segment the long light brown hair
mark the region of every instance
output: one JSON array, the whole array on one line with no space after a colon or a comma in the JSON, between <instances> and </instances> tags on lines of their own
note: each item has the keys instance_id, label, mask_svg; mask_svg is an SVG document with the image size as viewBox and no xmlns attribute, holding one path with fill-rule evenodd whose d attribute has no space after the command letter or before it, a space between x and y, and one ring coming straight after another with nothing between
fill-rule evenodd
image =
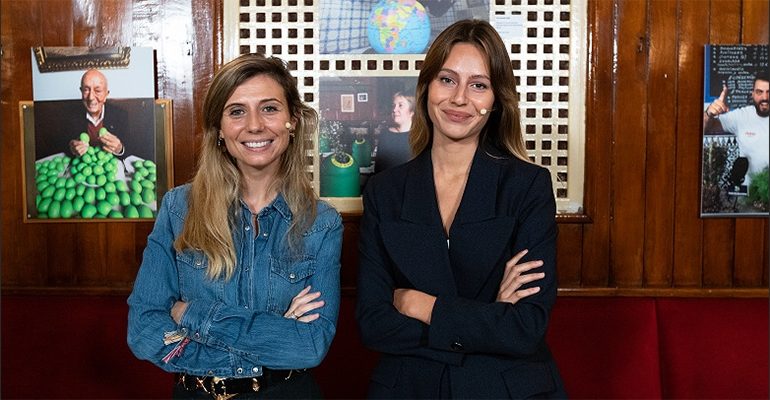
<instances>
[{"instance_id":1,"label":"long light brown hair","mask_svg":"<svg viewBox=\"0 0 770 400\"><path fill-rule=\"evenodd\" d=\"M245 54L226 64L216 74L207 92L203 107L203 133L201 153L196 173L192 181L189 199L189 208L182 233L175 239L174 248L178 251L193 249L203 251L209 259L207 276L212 279L232 277L237 264L237 260L232 233L232 228L240 209L238 202L241 186L241 174L229 153L223 152L218 144L222 115L227 101L238 86L255 76L264 75L274 79L283 89L290 115L296 119L295 131L287 149L280 157L278 174L275 183L292 211L292 221L287 234L288 245L295 253L301 250L303 233L311 226L316 216L316 197L306 171L306 154L310 147L312 134L317 130L318 117L316 112L302 102L295 80L282 60L257 54Z\"/></svg>"},{"instance_id":2,"label":"long light brown hair","mask_svg":"<svg viewBox=\"0 0 770 400\"><path fill-rule=\"evenodd\" d=\"M531 162L526 153L522 134L521 121L516 83L509 56L504 43L498 33L487 21L477 20L460 20L451 25L438 35L426 55L419 75L416 90L416 104L409 141L414 155L418 155L432 144L433 124L428 115L427 106L429 85L435 79L446 61L453 46L459 43L469 43L478 48L485 56L490 72L491 83L495 99L489 118L479 137L479 145L491 145L497 149L526 161Z\"/></svg>"}]
</instances>

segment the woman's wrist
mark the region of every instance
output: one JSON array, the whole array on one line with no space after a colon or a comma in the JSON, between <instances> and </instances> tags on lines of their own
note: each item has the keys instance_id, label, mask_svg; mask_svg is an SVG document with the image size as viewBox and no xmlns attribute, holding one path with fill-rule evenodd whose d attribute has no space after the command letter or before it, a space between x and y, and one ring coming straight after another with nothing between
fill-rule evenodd
<instances>
[{"instance_id":1,"label":"woman's wrist","mask_svg":"<svg viewBox=\"0 0 770 400\"><path fill-rule=\"evenodd\" d=\"M426 324L430 325L433 308L436 300L435 297L419 291L413 290L415 291L410 291L410 297L407 301L410 306L408 312L409 316L419 320Z\"/></svg>"}]
</instances>

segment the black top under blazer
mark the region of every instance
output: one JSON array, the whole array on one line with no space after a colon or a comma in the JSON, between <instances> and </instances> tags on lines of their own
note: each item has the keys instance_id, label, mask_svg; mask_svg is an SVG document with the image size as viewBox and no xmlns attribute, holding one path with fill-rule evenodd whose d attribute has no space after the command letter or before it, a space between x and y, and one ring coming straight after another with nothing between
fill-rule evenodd
<instances>
[{"instance_id":1,"label":"black top under blazer","mask_svg":"<svg viewBox=\"0 0 770 400\"><path fill-rule=\"evenodd\" d=\"M494 150L477 149L462 199L447 237L443 229L436 198L430 149L426 149L412 161L376 175L368 183L363 196L364 206L360 235L360 271L358 281L356 316L364 346L384 353L373 372L369 396L377 398L567 398L555 361L545 341L549 315L557 295L555 202L549 170L512 157L506 157ZM530 249L522 261L542 260L545 265L530 272L545 272L545 277L523 287L540 286L541 291L514 304L495 301L506 262L522 249ZM430 325L400 314L392 304L394 288L411 288L436 296Z\"/></svg>"}]
</instances>

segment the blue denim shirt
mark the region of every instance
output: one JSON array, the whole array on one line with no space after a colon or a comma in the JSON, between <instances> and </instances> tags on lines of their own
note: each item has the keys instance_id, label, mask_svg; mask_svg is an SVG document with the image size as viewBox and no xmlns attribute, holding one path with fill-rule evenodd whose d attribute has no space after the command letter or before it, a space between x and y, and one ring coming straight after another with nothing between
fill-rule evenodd
<instances>
[{"instance_id":1,"label":"blue denim shirt","mask_svg":"<svg viewBox=\"0 0 770 400\"><path fill-rule=\"evenodd\" d=\"M319 364L327 352L334 336L340 301L340 256L343 227L339 213L327 204L319 200L317 217L312 226L304 235L304 251L298 256L292 256L285 241L285 235L291 222L291 212L281 193L257 215L259 235L254 236L253 215L242 201L240 217L235 221L233 235L238 263L235 273L228 282L221 279L211 281L206 277L207 257L200 251L186 250L180 253L174 251L173 242L182 230L188 207L189 184L170 190L164 197L146 247L133 291L128 300L128 345L138 358L149 360L169 372L184 372L195 375L235 378L261 376L263 367L274 369L296 369L313 367ZM293 297L308 285L312 286L311 292L320 291L325 305L311 313L319 312L320 317L309 323L283 317ZM180 355L166 357L183 342L164 343L165 333L175 333L189 339ZM169 315L172 306L179 298L189 304L178 325Z\"/></svg>"}]
</instances>

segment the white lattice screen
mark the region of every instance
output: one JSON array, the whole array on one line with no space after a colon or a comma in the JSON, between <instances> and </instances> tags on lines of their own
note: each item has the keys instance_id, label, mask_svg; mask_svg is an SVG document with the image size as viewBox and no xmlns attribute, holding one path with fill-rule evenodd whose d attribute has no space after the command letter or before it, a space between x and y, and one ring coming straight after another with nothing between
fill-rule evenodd
<instances>
[{"instance_id":1,"label":"white lattice screen","mask_svg":"<svg viewBox=\"0 0 770 400\"><path fill-rule=\"evenodd\" d=\"M559 213L582 213L583 191L584 101L586 57L585 40L586 0L493 0L489 7L489 21L499 29L508 47L518 84L522 113L522 124L528 153L535 162L548 168L554 177L554 187ZM299 89L308 104L319 110L319 82L326 77L412 77L416 79L424 54L368 54L355 51L361 46L360 27L346 25L345 14L354 22L377 1L325 0L225 0L224 15L225 42L224 59L229 60L243 53L256 52L277 56L287 61L298 81ZM325 36L323 42L328 48L321 49L321 21L330 6L339 18L339 29L345 40L333 42ZM329 198L342 211L360 210L360 198ZM315 187L319 188L318 155L312 155L309 169L313 176ZM455 0L461 17L469 1L478 4L478 0ZM332 51L341 51L343 54L327 54ZM323 35L331 35L325 29Z\"/></svg>"}]
</instances>

